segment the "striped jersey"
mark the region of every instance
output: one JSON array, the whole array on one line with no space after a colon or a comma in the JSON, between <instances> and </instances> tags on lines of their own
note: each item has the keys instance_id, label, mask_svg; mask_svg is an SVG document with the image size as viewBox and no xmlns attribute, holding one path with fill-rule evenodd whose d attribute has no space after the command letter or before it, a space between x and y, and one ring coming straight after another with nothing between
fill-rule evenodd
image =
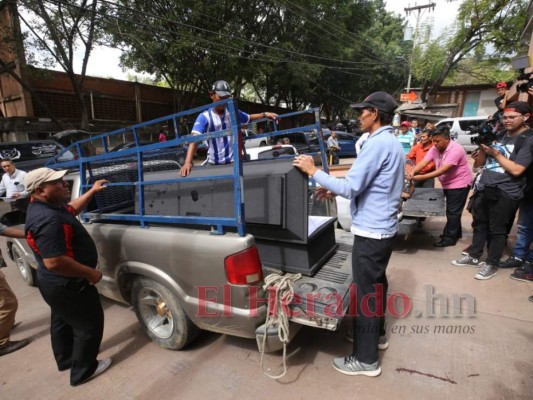
<instances>
[{"instance_id":1,"label":"striped jersey","mask_svg":"<svg viewBox=\"0 0 533 400\"><path fill-rule=\"evenodd\" d=\"M222 118L212 107L199 115L194 124L192 131L195 135L229 129L231 126L230 114L227 108ZM233 136L223 136L225 137L216 138L208 140L208 147L207 162L211 164L230 164L233 160ZM239 110L237 116L241 124L250 122L250 116Z\"/></svg>"}]
</instances>

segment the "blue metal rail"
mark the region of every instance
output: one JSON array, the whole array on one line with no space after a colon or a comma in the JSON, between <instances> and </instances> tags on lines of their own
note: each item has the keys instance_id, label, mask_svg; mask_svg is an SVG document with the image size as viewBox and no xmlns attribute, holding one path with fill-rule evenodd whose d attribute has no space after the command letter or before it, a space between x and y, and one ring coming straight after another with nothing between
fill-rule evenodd
<instances>
[{"instance_id":1,"label":"blue metal rail","mask_svg":"<svg viewBox=\"0 0 533 400\"><path fill-rule=\"evenodd\" d=\"M109 190L130 190L136 209L134 213L114 213L101 207L82 213L82 219L96 221L100 220L131 221L138 222L143 228L151 223L209 225L213 234L224 234L228 228L236 229L239 235L244 236L246 231L245 224L243 197L243 158L240 149L244 147L240 133L236 102L232 98L138 124L93 137L81 140L69 146L56 156L54 161L49 162L46 166L56 169L76 169L80 171L81 193L85 192L91 188L94 180L106 177L106 169L100 166L105 165L116 174L134 174L134 180L108 183ZM145 188L151 185L170 184L180 182L193 182L205 180L231 180L233 184L233 218L169 215L150 215L146 213ZM180 177L179 166L176 162L176 179L144 180L144 174L150 163L145 160L148 154L156 164L160 161L157 155L180 150L184 153L187 145L225 136L233 136L233 175L198 177ZM277 121L273 121L273 131L255 136L264 138L294 133L314 131L317 133L323 168L327 170L326 152L322 138L318 108L280 115ZM210 108L219 105L225 105L229 112L231 123L230 129L199 135L182 135L179 129L179 119L196 115ZM149 144L141 144L140 136L141 130L154 129L163 124L173 125L176 138L164 142ZM313 114L315 122L301 127L281 130L277 128L280 120L304 114ZM126 134L132 135L135 146L121 151L110 151L110 143L113 138L117 139ZM62 155L69 151L77 155L76 159L68 161L59 161ZM103 154L93 154L86 149L97 147L103 149ZM267 121L264 119L253 122Z\"/></svg>"}]
</instances>

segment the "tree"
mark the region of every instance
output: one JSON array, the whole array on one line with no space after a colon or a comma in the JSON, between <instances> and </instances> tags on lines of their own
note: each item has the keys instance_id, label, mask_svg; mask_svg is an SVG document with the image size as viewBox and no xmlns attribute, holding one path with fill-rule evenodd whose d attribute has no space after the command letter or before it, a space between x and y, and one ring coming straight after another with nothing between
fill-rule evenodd
<instances>
[{"instance_id":1,"label":"tree","mask_svg":"<svg viewBox=\"0 0 533 400\"><path fill-rule=\"evenodd\" d=\"M25 46L29 62L33 64L48 67L58 63L66 73L72 85L73 90L81 109L81 129L87 129L89 122L88 108L84 96L84 83L88 61L92 50L98 37L97 16L101 10L97 0L18 0L21 11L19 17L23 27L26 31ZM82 54L80 71L75 72L75 62L80 50Z\"/></svg>"},{"instance_id":2,"label":"tree","mask_svg":"<svg viewBox=\"0 0 533 400\"><path fill-rule=\"evenodd\" d=\"M486 54L485 50L489 45L493 53L486 58L494 61L509 58L511 54L516 54L520 47L519 36L526 19L526 10L529 0L464 0L460 6L455 29L430 42L425 46L415 50L413 66L413 75L422 87L421 100L426 101L427 95L435 95L446 78L453 71L457 69L465 58L478 56L476 61L480 61L480 55Z\"/></svg>"},{"instance_id":3,"label":"tree","mask_svg":"<svg viewBox=\"0 0 533 400\"><path fill-rule=\"evenodd\" d=\"M106 28L111 44L123 49L122 64L139 72L154 74L157 80L162 78L179 93L176 109L180 110L191 105L185 92L207 93L210 83L217 79L224 79L231 82L238 97L245 87L247 96L252 95L264 104L288 106L297 110L311 105L320 106L332 117L342 115L350 102L361 98L375 88L396 89L399 76L406 76L406 70L390 67L395 55L403 53L401 41L402 22L385 11L383 1L355 0L223 0L215 2L208 0L117 0L109 9Z\"/></svg>"}]
</instances>

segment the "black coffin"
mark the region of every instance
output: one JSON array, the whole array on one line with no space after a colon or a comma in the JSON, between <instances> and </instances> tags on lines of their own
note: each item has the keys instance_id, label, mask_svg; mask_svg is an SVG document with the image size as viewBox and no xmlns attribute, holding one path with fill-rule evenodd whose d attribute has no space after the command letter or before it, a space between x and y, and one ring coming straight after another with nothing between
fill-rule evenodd
<instances>
[{"instance_id":1,"label":"black coffin","mask_svg":"<svg viewBox=\"0 0 533 400\"><path fill-rule=\"evenodd\" d=\"M308 177L292 166L292 158L282 159L247 162L243 164L243 199L244 197L246 231L255 236L263 265L290 272L300 272L307 275L313 274L336 248L334 232L335 217L309 217L308 204L309 197L308 184ZM234 217L233 180L206 180L149 185L145 186L145 211L147 215L168 215L210 217ZM197 167L193 169L190 177L202 177L232 175L233 165L223 166ZM156 180L175 179L179 171L162 172L145 174L145 182Z\"/></svg>"}]
</instances>

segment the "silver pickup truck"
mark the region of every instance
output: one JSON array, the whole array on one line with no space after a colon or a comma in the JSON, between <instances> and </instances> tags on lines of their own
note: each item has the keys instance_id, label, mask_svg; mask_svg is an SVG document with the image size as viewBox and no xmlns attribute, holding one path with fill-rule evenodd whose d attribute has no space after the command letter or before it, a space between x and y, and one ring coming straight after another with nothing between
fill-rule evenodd
<instances>
[{"instance_id":1,"label":"silver pickup truck","mask_svg":"<svg viewBox=\"0 0 533 400\"><path fill-rule=\"evenodd\" d=\"M266 240L260 247L255 236L248 233L243 236L233 232L217 235L201 227L151 223L147 228L128 221L107 221L96 215L89 220L80 218L97 245L99 257L98 266L104 277L97 287L102 296L133 306L139 321L147 335L162 348L178 350L190 343L202 329L247 338L255 338L261 343L267 312L267 294L263 288L264 277L272 273L285 274L283 266L276 265L276 253L271 264L263 262L263 256L273 252L272 242ZM295 297L289 306L292 335L304 324L330 330L337 330L349 302L348 292L351 281L351 249L353 235L335 228L333 250L316 256L317 262L312 273L306 274L295 283ZM8 266L18 268L25 281L31 285L36 284L34 256L25 240L1 237L0 248ZM266 351L274 351L282 347L274 326L267 330ZM68 174L65 178L74 196L80 193L80 172ZM15 212L4 215L3 223L23 228L23 215ZM150 204L157 205L164 191L159 187ZM316 222L311 215L308 230ZM127 210L117 210L115 214L132 212ZM258 236L263 235L259 223ZM327 221L335 218L317 217ZM157 171L156 176L160 179L162 173Z\"/></svg>"}]
</instances>

